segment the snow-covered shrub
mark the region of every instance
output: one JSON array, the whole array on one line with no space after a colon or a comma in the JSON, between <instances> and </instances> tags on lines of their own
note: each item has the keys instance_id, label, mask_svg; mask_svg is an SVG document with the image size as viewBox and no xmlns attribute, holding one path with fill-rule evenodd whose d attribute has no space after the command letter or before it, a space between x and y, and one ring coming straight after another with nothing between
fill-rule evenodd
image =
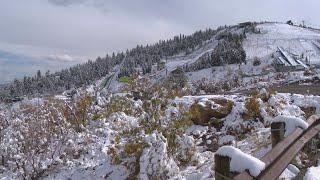
<instances>
[{"instance_id":1,"label":"snow-covered shrub","mask_svg":"<svg viewBox=\"0 0 320 180\"><path fill-rule=\"evenodd\" d=\"M112 162L115 164L122 164L126 166L130 173L130 177L137 177L138 173L145 172L141 166L142 159L149 158L151 157L142 154L148 149L153 149L156 147L151 147L159 143L165 143L165 154L160 156L164 156L166 163L171 163L175 164L174 166L180 165L183 166L196 161L190 159L192 158L195 150L194 149L193 140L187 141L188 138L184 135L186 129L193 124L189 117L188 111L182 108L170 117L170 120L165 121L165 108L161 108L161 106L166 105L167 102L162 102L160 99L156 98L149 101L144 101L144 116L142 116L137 127L128 128L124 124L122 129L118 129L119 135L114 138L115 145L109 148L108 153L112 158ZM163 165L152 161L153 162L143 162L153 164L152 167L154 167L152 171L148 170L148 176L153 177L167 177L168 170L161 170L167 168ZM159 134L156 136L161 136L161 142L150 143L147 137L153 136L153 134ZM139 163L139 158L140 160L140 166Z\"/></svg>"},{"instance_id":2,"label":"snow-covered shrub","mask_svg":"<svg viewBox=\"0 0 320 180\"><path fill-rule=\"evenodd\" d=\"M261 64L261 60L257 57L254 57L253 64L253 66L259 66Z\"/></svg>"},{"instance_id":3,"label":"snow-covered shrub","mask_svg":"<svg viewBox=\"0 0 320 180\"><path fill-rule=\"evenodd\" d=\"M193 158L196 152L196 148L195 146L193 137L184 134L184 135L178 137L176 141L177 141L179 147L174 155L174 158L177 159L179 167L185 167L191 164L192 165L196 166L198 162L196 161L198 160L194 159Z\"/></svg>"},{"instance_id":4,"label":"snow-covered shrub","mask_svg":"<svg viewBox=\"0 0 320 180\"><path fill-rule=\"evenodd\" d=\"M6 118L4 113L1 113L0 111L0 139L1 137L1 132L6 128L8 128L6 127L10 124L9 123Z\"/></svg>"},{"instance_id":5,"label":"snow-covered shrub","mask_svg":"<svg viewBox=\"0 0 320 180\"><path fill-rule=\"evenodd\" d=\"M195 94L199 95L201 94L212 93L216 93L222 90L222 88L221 83L211 82L212 81L207 81L207 79L203 78L202 80L194 83L195 89L194 95ZM206 93L200 93L204 91Z\"/></svg>"},{"instance_id":6,"label":"snow-covered shrub","mask_svg":"<svg viewBox=\"0 0 320 180\"><path fill-rule=\"evenodd\" d=\"M71 125L63 115L63 103L59 102L48 102L36 109L35 112L26 114L22 111L18 111L12 118L4 129L1 130L0 153L2 170L13 173L13 178L30 179L36 179L41 177L49 171L54 169L60 165L66 163L69 159L78 158L83 153L85 153L84 149L77 147L72 140L76 133L71 127Z\"/></svg>"},{"instance_id":7,"label":"snow-covered shrub","mask_svg":"<svg viewBox=\"0 0 320 180\"><path fill-rule=\"evenodd\" d=\"M242 80L241 74L237 73L237 74L232 73L226 80L213 81L208 79L204 78L198 81L194 82L193 83L194 90L192 92L193 95L212 94L220 93L225 91L229 91L235 88L240 87ZM200 93L203 92L205 93Z\"/></svg>"},{"instance_id":8,"label":"snow-covered shrub","mask_svg":"<svg viewBox=\"0 0 320 180\"><path fill-rule=\"evenodd\" d=\"M183 69L180 67L178 67L178 68L171 72L167 78L164 84L164 85L167 89L171 89L176 91L183 88L187 86L188 79L185 74Z\"/></svg>"},{"instance_id":9,"label":"snow-covered shrub","mask_svg":"<svg viewBox=\"0 0 320 180\"><path fill-rule=\"evenodd\" d=\"M177 139L184 134L185 130L192 125L193 125L193 123L187 115L183 115L182 117L174 119L164 128L162 130L163 133L166 138L167 138L168 144L169 153L174 154L178 150L179 146Z\"/></svg>"},{"instance_id":10,"label":"snow-covered shrub","mask_svg":"<svg viewBox=\"0 0 320 180\"><path fill-rule=\"evenodd\" d=\"M121 159L120 154L118 149L114 147L109 147L107 153L112 159L111 158L111 163L115 165L119 164L121 163Z\"/></svg>"},{"instance_id":11,"label":"snow-covered shrub","mask_svg":"<svg viewBox=\"0 0 320 180\"><path fill-rule=\"evenodd\" d=\"M306 76L312 76L316 74L317 73L309 69L308 69L304 71L303 75Z\"/></svg>"},{"instance_id":12,"label":"snow-covered shrub","mask_svg":"<svg viewBox=\"0 0 320 180\"><path fill-rule=\"evenodd\" d=\"M258 95L260 99L264 102L268 102L271 97L275 94L276 94L276 91L272 89L269 89L267 90L263 88L263 89L260 90L259 95Z\"/></svg>"},{"instance_id":13,"label":"snow-covered shrub","mask_svg":"<svg viewBox=\"0 0 320 180\"><path fill-rule=\"evenodd\" d=\"M167 179L170 177L174 176L179 170L178 166L177 165L173 159L168 155L167 141L165 137L164 136L156 132L149 135L145 137L147 144L148 142L149 147L144 150L140 159L140 165L139 163L140 170L140 174L139 179L147 180L148 179Z\"/></svg>"},{"instance_id":14,"label":"snow-covered shrub","mask_svg":"<svg viewBox=\"0 0 320 180\"><path fill-rule=\"evenodd\" d=\"M103 113L102 111L103 116L108 117L114 113L119 112L123 112L127 115L134 115L138 112L134 111L137 109L135 108L134 107L134 102L130 99L126 97L118 96L115 96L111 97L109 102L105 105L107 106L103 108Z\"/></svg>"},{"instance_id":15,"label":"snow-covered shrub","mask_svg":"<svg viewBox=\"0 0 320 180\"><path fill-rule=\"evenodd\" d=\"M63 111L64 117L66 117L66 120L70 123L72 127L78 131L80 131L84 128L82 128L84 125L85 127L88 122L89 116L89 112L91 109L92 101L92 97L86 94L82 95L80 95L73 104L66 104Z\"/></svg>"},{"instance_id":16,"label":"snow-covered shrub","mask_svg":"<svg viewBox=\"0 0 320 180\"><path fill-rule=\"evenodd\" d=\"M229 81L224 81L222 84L221 89L222 87L222 90L226 91L230 91L231 90L231 86Z\"/></svg>"}]
</instances>

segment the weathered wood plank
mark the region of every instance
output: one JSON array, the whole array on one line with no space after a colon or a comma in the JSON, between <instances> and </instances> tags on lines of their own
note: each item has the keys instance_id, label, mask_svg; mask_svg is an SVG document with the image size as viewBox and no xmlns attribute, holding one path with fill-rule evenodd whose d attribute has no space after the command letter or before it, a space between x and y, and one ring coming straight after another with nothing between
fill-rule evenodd
<instances>
[{"instance_id":1,"label":"weathered wood plank","mask_svg":"<svg viewBox=\"0 0 320 180\"><path fill-rule=\"evenodd\" d=\"M230 163L231 159L229 157L221 156L217 154L214 155L215 167L215 179L218 180L225 180L227 179L223 177L225 177L232 178L232 174L230 170Z\"/></svg>"},{"instance_id":2,"label":"weathered wood plank","mask_svg":"<svg viewBox=\"0 0 320 180\"><path fill-rule=\"evenodd\" d=\"M305 134L296 141L294 143L290 148L285 151L283 155L276 160L272 166L271 166L259 176L259 179L264 180L266 180L275 179L281 175L281 174L298 153L306 144L309 141L320 132L320 125L315 125L317 126L310 127L312 128L307 130Z\"/></svg>"},{"instance_id":3,"label":"weathered wood plank","mask_svg":"<svg viewBox=\"0 0 320 180\"><path fill-rule=\"evenodd\" d=\"M300 128L298 128L286 138L275 146L271 151L264 156L261 160L266 163L266 169L262 174L266 172L271 167L273 167L277 160L281 157L283 157L283 155L287 150L292 148L291 146L295 144L295 143L304 132L304 131ZM316 115L312 115L307 121L309 125L309 128L305 132L309 132L309 129L311 129L316 123L317 125L316 121L320 118L320 116ZM248 172L243 172L235 177L234 179L239 180L246 180L253 179ZM288 163L287 165L291 162L292 158ZM279 175L281 174L284 169L283 169ZM285 168L287 167L286 165Z\"/></svg>"},{"instance_id":4,"label":"weathered wood plank","mask_svg":"<svg viewBox=\"0 0 320 180\"><path fill-rule=\"evenodd\" d=\"M273 148L280 142L286 137L284 137L285 131L285 123L283 122L275 122L271 124L271 136L272 146Z\"/></svg>"}]
</instances>

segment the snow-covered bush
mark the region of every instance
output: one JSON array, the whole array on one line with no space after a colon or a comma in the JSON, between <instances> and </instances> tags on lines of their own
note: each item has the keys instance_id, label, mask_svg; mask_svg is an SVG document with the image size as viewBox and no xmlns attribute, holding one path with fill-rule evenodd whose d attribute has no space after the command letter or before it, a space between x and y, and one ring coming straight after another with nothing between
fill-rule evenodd
<instances>
[{"instance_id":1,"label":"snow-covered bush","mask_svg":"<svg viewBox=\"0 0 320 180\"><path fill-rule=\"evenodd\" d=\"M83 130L83 127L86 126L90 117L89 111L93 109L91 109L92 101L92 97L86 94L85 95L81 95L76 99L75 103L69 104L67 103L64 107L62 111L63 113L63 115L66 119L76 131L81 132L79 131Z\"/></svg>"},{"instance_id":2,"label":"snow-covered bush","mask_svg":"<svg viewBox=\"0 0 320 180\"><path fill-rule=\"evenodd\" d=\"M179 170L178 166L168 153L167 142L166 138L162 135L158 133L155 132L147 136L146 137L145 139L149 146L149 147L144 150L140 159L139 168L140 166L140 171L139 179L147 180L150 179L167 179L170 177L174 176Z\"/></svg>"},{"instance_id":3,"label":"snow-covered bush","mask_svg":"<svg viewBox=\"0 0 320 180\"><path fill-rule=\"evenodd\" d=\"M34 110L34 112L25 114L23 111L18 111L1 131L0 153L2 170L12 172L12 178L36 179L42 176L49 171L54 169L60 165L67 163L68 159L75 159L85 152L84 146L78 147L73 143L76 133L70 124L63 115L63 104L60 102L49 102Z\"/></svg>"},{"instance_id":4,"label":"snow-covered bush","mask_svg":"<svg viewBox=\"0 0 320 180\"><path fill-rule=\"evenodd\" d=\"M127 115L135 115L139 112L135 111L138 110L134 107L135 105L134 101L126 97L118 96L112 96L109 101L103 109L103 112L101 112L103 116L104 117L108 117L114 113L119 112L123 112Z\"/></svg>"},{"instance_id":5,"label":"snow-covered bush","mask_svg":"<svg viewBox=\"0 0 320 180\"><path fill-rule=\"evenodd\" d=\"M254 57L253 64L253 66L259 66L261 64L261 60L257 57Z\"/></svg>"},{"instance_id":6,"label":"snow-covered bush","mask_svg":"<svg viewBox=\"0 0 320 180\"><path fill-rule=\"evenodd\" d=\"M183 69L179 67L178 68L171 72L167 79L165 85L167 89L179 89L184 88L187 84L188 79L187 78L185 74Z\"/></svg>"}]
</instances>

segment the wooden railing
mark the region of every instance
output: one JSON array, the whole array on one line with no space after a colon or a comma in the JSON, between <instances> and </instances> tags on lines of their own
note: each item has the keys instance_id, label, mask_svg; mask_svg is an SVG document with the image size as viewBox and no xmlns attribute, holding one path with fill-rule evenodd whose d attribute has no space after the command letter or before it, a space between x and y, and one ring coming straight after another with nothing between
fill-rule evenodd
<instances>
[{"instance_id":1,"label":"wooden railing","mask_svg":"<svg viewBox=\"0 0 320 180\"><path fill-rule=\"evenodd\" d=\"M296 128L292 133L285 138L281 137L284 133L282 132L272 131L272 140L273 148L261 159L265 164L265 168L258 177L254 178L246 171L242 173L232 177L222 179L226 179L247 180L253 179L270 180L277 179L304 146L314 137L320 132L320 116L315 115L310 117L307 121L309 127L305 130L300 128ZM280 124L276 125L273 125L273 128L279 128L284 127Z\"/></svg>"}]
</instances>

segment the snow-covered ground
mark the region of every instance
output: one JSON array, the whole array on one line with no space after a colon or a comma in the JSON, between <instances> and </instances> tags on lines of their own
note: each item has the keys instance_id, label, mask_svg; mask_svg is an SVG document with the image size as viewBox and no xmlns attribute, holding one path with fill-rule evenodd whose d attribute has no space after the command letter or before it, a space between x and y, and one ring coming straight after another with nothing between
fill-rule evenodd
<instances>
[{"instance_id":1,"label":"snow-covered ground","mask_svg":"<svg viewBox=\"0 0 320 180\"><path fill-rule=\"evenodd\" d=\"M318 166L314 166L309 168L308 169L303 179L306 180L319 180L320 178L320 167Z\"/></svg>"},{"instance_id":2,"label":"snow-covered ground","mask_svg":"<svg viewBox=\"0 0 320 180\"><path fill-rule=\"evenodd\" d=\"M260 99L269 93L262 89L257 101L262 119L257 119L250 116L245 116L248 112L246 104L250 98L246 96L236 94L232 95L213 95L177 97L173 99L169 99L165 105L164 114L160 115L162 124L159 128L164 129L182 115L181 112L187 110L196 103L204 107L219 108L218 100L224 99L233 103L232 109L226 117L221 119L223 125L219 129L212 127L200 125L188 125L179 132L176 141L179 147L172 152L169 136L164 131L156 130L146 133L144 119L149 115L143 107L148 101L134 101L122 95L117 97L123 104L131 103L130 110L116 111L108 116L100 116L92 120L93 116L88 116L89 120L84 130L79 132L62 128L61 130L68 132L64 144L58 145L63 151L53 153L52 159L44 153L39 159L39 168L45 170L45 173L40 175L45 179L102 179L106 178L113 179L125 179L135 173L141 179L147 179L153 176L158 176L176 179L212 179L214 175L213 167L214 163L213 155L219 146L228 145L236 147L245 153L260 158L270 150L270 123L273 119L277 121L278 117L286 117L286 123L293 122L299 126L305 125L301 121L306 119L302 108L315 107L316 111L320 112L320 96L306 96L294 94L272 94L266 102ZM13 148L21 146L17 144L21 139L21 135L26 138L23 130L19 129L16 125L27 128L32 128L23 122L28 119L28 115L23 110L25 102L13 110L14 124L10 124L2 133L6 134L0 145L2 152L9 153ZM14 164L9 165L1 165L1 176L8 178L20 178L25 173L31 173L26 169L19 172ZM39 118L49 117L53 107L45 99L40 106L45 109ZM19 148L15 150L17 154L11 161L20 163L28 157L23 150ZM258 175L264 165L245 155L243 161L249 160L259 164L260 169L252 169L249 162L248 167L254 176ZM293 177L297 175L297 169L293 166L289 166L281 177ZM91 112L106 112L105 105L93 105ZM142 148L138 156L132 156L125 153L135 152L134 148L138 148ZM0 116L7 116L6 108L2 108ZM243 167L234 166L235 171L242 171ZM65 101L64 97L56 96L57 101ZM139 172L133 170L139 163ZM101 97L106 104L111 101ZM311 169L308 173L313 175L315 170ZM139 144L129 144L138 140ZM88 93L93 89L89 86ZM63 119L60 119L61 123L65 123ZM137 133L134 129L140 129Z\"/></svg>"}]
</instances>

